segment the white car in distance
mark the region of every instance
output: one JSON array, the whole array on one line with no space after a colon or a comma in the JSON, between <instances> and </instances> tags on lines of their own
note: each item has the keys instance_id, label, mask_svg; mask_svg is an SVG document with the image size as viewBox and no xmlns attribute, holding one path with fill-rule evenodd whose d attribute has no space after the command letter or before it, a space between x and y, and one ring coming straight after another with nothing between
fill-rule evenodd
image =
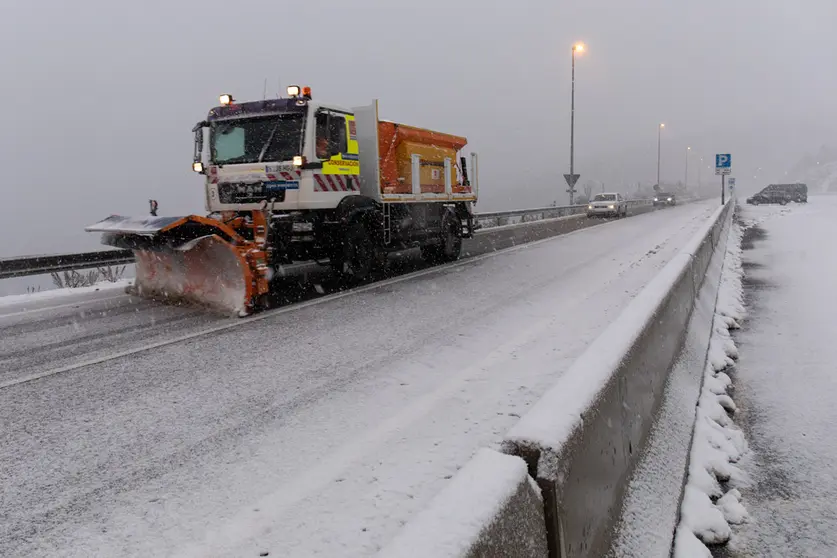
<instances>
[{"instance_id":1,"label":"white car in distance","mask_svg":"<svg viewBox=\"0 0 837 558\"><path fill-rule=\"evenodd\" d=\"M591 218L595 216L608 216L619 217L627 215L627 201L620 193L601 193L595 195L592 200L588 203L587 210L587 217Z\"/></svg>"}]
</instances>

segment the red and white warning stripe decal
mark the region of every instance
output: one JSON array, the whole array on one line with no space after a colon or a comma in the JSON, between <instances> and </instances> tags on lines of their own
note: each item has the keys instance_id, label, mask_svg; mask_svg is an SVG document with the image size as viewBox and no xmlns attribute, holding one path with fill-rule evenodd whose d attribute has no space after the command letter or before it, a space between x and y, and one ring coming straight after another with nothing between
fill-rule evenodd
<instances>
[{"instance_id":1,"label":"red and white warning stripe decal","mask_svg":"<svg viewBox=\"0 0 837 558\"><path fill-rule=\"evenodd\" d=\"M357 190L356 179L350 180L351 176L338 175L314 174L314 192L330 192L353 191Z\"/></svg>"},{"instance_id":2,"label":"red and white warning stripe decal","mask_svg":"<svg viewBox=\"0 0 837 558\"><path fill-rule=\"evenodd\" d=\"M299 181L301 178L301 171L297 171L291 172L281 171L278 175L271 173L266 173L268 180L275 181L280 180L281 175L281 179L289 181Z\"/></svg>"}]
</instances>

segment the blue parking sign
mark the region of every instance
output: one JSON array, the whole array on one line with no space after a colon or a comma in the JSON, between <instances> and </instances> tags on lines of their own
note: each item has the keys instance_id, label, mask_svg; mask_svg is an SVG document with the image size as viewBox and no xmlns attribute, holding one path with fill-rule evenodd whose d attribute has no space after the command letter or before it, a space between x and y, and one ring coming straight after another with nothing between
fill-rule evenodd
<instances>
[{"instance_id":1,"label":"blue parking sign","mask_svg":"<svg viewBox=\"0 0 837 558\"><path fill-rule=\"evenodd\" d=\"M730 174L731 170L731 154L716 154L716 175L726 175Z\"/></svg>"}]
</instances>

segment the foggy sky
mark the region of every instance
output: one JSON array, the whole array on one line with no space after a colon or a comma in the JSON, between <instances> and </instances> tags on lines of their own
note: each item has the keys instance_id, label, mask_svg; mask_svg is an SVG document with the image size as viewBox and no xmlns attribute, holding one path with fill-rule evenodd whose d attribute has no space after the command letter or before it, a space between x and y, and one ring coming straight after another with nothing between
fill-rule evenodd
<instances>
[{"instance_id":1,"label":"foggy sky","mask_svg":"<svg viewBox=\"0 0 837 558\"><path fill-rule=\"evenodd\" d=\"M683 180L686 146L692 146L690 182L697 181L697 159L703 155L708 166L716 152L732 152L734 174L743 188L759 166L759 182L780 176L802 156L835 139L837 76L837 3L833 0L701 0L465 1L398 2L394 0L316 1L62 1L6 0L0 13L0 74L6 115L0 133L3 202L0 206L0 256L98 248L99 236L83 232L83 227L113 213L146 215L148 198L159 199L161 215L204 213L202 177L191 172L192 126L215 104L219 93L230 92L241 100L261 99L265 77L272 96L292 82L311 86L315 98L353 107L379 98L381 117L466 136L481 160L481 196L477 212L568 203L562 176L569 166L570 53L573 42L583 40L589 48L576 65L576 172L616 190L656 181L657 123L666 122L662 145L662 181ZM704 168L704 181L716 179Z\"/></svg>"}]
</instances>

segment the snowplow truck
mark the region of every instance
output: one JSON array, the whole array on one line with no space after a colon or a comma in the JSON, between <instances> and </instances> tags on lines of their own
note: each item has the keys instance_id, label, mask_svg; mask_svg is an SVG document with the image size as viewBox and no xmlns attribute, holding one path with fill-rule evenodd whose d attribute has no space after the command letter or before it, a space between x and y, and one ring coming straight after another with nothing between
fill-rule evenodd
<instances>
[{"instance_id":1,"label":"snowplow truck","mask_svg":"<svg viewBox=\"0 0 837 558\"><path fill-rule=\"evenodd\" d=\"M84 229L102 234L102 244L134 251L137 276L131 291L146 298L196 303L243 317L269 304L272 278L288 264L313 261L329 266L349 282L363 282L387 265L387 253L418 247L426 260L438 263L459 259L463 240L472 236L476 225L472 209L478 197L478 154L463 155L466 138L378 119L378 102L351 109L313 101L310 88L288 87L288 97L238 103L231 95L223 95L206 119L195 126L193 170L205 177L206 216L156 217L130 217L114 215Z\"/></svg>"}]
</instances>

